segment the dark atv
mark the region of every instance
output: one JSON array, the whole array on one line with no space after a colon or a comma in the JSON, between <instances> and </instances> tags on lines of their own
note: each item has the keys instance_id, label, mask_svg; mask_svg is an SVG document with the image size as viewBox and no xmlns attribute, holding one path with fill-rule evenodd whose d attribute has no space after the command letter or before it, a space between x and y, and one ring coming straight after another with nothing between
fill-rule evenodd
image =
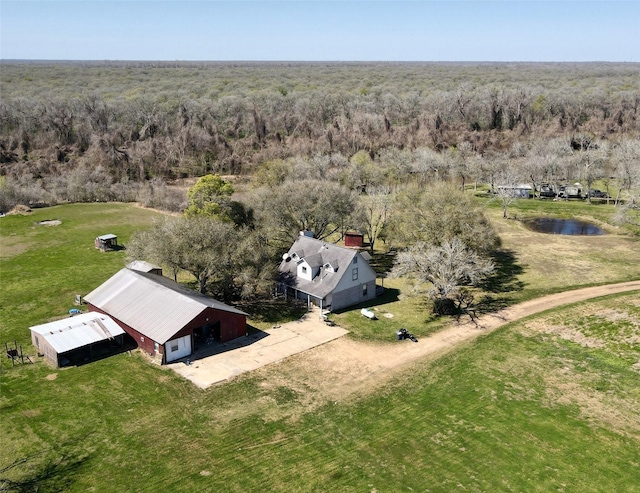
<instances>
[{"instance_id":1,"label":"dark atv","mask_svg":"<svg viewBox=\"0 0 640 493\"><path fill-rule=\"evenodd\" d=\"M397 334L397 339L400 340L409 339L413 341L414 342L418 342L418 339L412 334L408 332L405 328L401 328L396 334Z\"/></svg>"}]
</instances>

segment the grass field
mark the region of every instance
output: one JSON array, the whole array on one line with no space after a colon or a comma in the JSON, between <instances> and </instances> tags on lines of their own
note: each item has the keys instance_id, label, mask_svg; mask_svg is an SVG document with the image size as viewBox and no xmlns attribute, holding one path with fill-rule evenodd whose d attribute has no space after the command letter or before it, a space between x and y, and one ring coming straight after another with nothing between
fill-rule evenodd
<instances>
[{"instance_id":1,"label":"grass field","mask_svg":"<svg viewBox=\"0 0 640 493\"><path fill-rule=\"evenodd\" d=\"M64 316L73 305L75 294L87 294L125 265L125 250L103 253L94 248L94 237L108 233L116 234L120 245L126 245L132 233L141 228L149 227L159 214L127 204L73 204L34 210L32 214L25 216L8 215L0 219L0 281L3 287L0 297L0 329L3 342L15 339L24 344L30 340L27 327ZM53 226L39 225L46 221L60 221L59 225Z\"/></svg>"},{"instance_id":2,"label":"grass field","mask_svg":"<svg viewBox=\"0 0 640 493\"><path fill-rule=\"evenodd\" d=\"M383 385L336 400L315 392L311 379L323 379L323 374L308 373L309 385L288 385L279 375L300 372L304 354L204 391L136 354L124 354L76 368L57 371L41 363L14 367L3 360L0 390L0 491L97 491L201 491L499 491L636 492L640 470L640 296L634 293L601 299L557 310L507 326L439 359L415 363ZM155 213L120 204L90 204L37 210L30 216L0 218L1 338L29 345L28 326L66 314L75 293L86 293L124 265L123 252L102 254L93 248L93 237L106 232L116 233L124 244L134 230L152 223ZM502 221L494 218L509 255L511 290L491 294L506 303L580 285L640 278L640 254L636 238L619 235L579 239L542 237L526 230L515 220ZM338 316L355 326L361 339L377 339L376 330L386 331L415 317L418 330L430 331L428 308L419 298L407 296L401 280L385 280L389 297L376 306L380 313L394 313L394 318L380 317L378 329L358 328L362 318L347 312ZM36 226L45 219L60 219L60 227Z\"/></svg>"}]
</instances>

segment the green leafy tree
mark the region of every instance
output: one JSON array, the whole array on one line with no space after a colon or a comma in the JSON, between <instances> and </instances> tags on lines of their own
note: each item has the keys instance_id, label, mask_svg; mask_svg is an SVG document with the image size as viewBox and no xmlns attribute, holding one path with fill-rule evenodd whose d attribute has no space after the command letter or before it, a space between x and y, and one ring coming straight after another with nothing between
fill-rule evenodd
<instances>
[{"instance_id":1,"label":"green leafy tree","mask_svg":"<svg viewBox=\"0 0 640 493\"><path fill-rule=\"evenodd\" d=\"M225 181L218 175L209 174L199 178L197 182L187 191L188 202L188 206L185 211L185 215L190 217L203 215L206 216L217 216L225 220L230 220L228 209L230 198L234 191L233 185Z\"/></svg>"},{"instance_id":2,"label":"green leafy tree","mask_svg":"<svg viewBox=\"0 0 640 493\"><path fill-rule=\"evenodd\" d=\"M334 182L319 180L303 180L294 182L286 182L280 186L272 189L262 189L254 197L256 204L256 223L260 224L264 230L269 231L271 238L288 244L297 237L302 230L308 230L313 232L316 238L323 239L336 232L342 231L346 226L356 204L356 197L350 190Z\"/></svg>"},{"instance_id":3,"label":"green leafy tree","mask_svg":"<svg viewBox=\"0 0 640 493\"><path fill-rule=\"evenodd\" d=\"M264 162L257 169L254 178L255 183L259 186L276 187L285 181L290 174L293 166L288 162L281 159L277 159Z\"/></svg>"},{"instance_id":4,"label":"green leafy tree","mask_svg":"<svg viewBox=\"0 0 640 493\"><path fill-rule=\"evenodd\" d=\"M439 181L426 190L415 187L409 188L398 196L398 202L384 227L384 238L387 243L391 242L399 246L409 247L418 242L428 245L438 246L457 237L469 248L481 255L492 251L500 245L499 237L486 217L481 207L476 204L472 195L461 191L459 187Z\"/></svg>"},{"instance_id":5,"label":"green leafy tree","mask_svg":"<svg viewBox=\"0 0 640 493\"><path fill-rule=\"evenodd\" d=\"M273 280L268 243L257 236L256 232L243 228L239 229L232 224L213 217L199 216L191 217L170 218L158 223L150 230L134 236L127 247L130 258L144 259L172 268L175 277L180 270L188 272L197 280L199 291L229 300L265 289L266 280Z\"/></svg>"}]
</instances>

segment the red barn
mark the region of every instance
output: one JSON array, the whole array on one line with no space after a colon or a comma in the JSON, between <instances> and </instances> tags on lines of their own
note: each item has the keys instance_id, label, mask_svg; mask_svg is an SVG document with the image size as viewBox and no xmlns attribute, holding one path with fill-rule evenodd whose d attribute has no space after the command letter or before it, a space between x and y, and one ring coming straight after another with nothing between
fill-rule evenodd
<instances>
[{"instance_id":1,"label":"red barn","mask_svg":"<svg viewBox=\"0 0 640 493\"><path fill-rule=\"evenodd\" d=\"M362 233L354 232L346 232L344 236L345 247L355 247L362 248L364 244L364 236Z\"/></svg>"},{"instance_id":2,"label":"red barn","mask_svg":"<svg viewBox=\"0 0 640 493\"><path fill-rule=\"evenodd\" d=\"M90 310L100 312L110 316L135 340L139 347L152 356L161 355L163 364L191 355L197 342L207 340L228 341L246 334L246 313L187 288L166 277L125 268L117 273L85 297Z\"/></svg>"}]
</instances>

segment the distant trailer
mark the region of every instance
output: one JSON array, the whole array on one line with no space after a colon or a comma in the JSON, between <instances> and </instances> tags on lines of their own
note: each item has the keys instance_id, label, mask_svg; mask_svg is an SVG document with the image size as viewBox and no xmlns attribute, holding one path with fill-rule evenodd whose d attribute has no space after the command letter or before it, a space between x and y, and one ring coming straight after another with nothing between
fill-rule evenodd
<instances>
[{"instance_id":1,"label":"distant trailer","mask_svg":"<svg viewBox=\"0 0 640 493\"><path fill-rule=\"evenodd\" d=\"M497 193L503 195L503 196L507 195L516 198L531 198L533 190L531 186L527 184L522 184L518 185L501 185L497 187Z\"/></svg>"},{"instance_id":2,"label":"distant trailer","mask_svg":"<svg viewBox=\"0 0 640 493\"><path fill-rule=\"evenodd\" d=\"M95 238L95 247L101 251L118 250L118 245L117 236L113 234L105 234Z\"/></svg>"}]
</instances>

